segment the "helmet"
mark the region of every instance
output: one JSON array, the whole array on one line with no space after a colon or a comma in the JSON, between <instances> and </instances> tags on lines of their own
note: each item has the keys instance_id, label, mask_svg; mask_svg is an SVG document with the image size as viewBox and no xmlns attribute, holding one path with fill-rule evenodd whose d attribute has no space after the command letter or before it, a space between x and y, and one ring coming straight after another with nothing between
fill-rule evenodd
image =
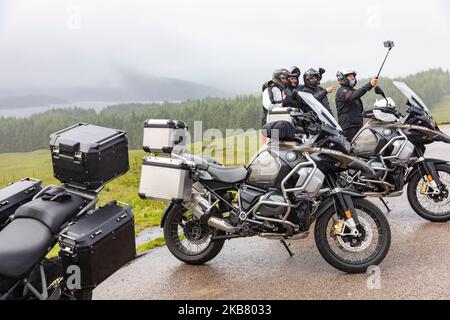
<instances>
[{"instance_id":1,"label":"helmet","mask_svg":"<svg viewBox=\"0 0 450 320\"><path fill-rule=\"evenodd\" d=\"M293 76L299 77L301 75L301 71L300 70L297 66L293 66L290 70L290 72L292 75Z\"/></svg>"},{"instance_id":2,"label":"helmet","mask_svg":"<svg viewBox=\"0 0 450 320\"><path fill-rule=\"evenodd\" d=\"M316 76L318 80L316 84L313 86L317 86L319 83L321 79L321 74L320 72L316 70L311 68L306 71L303 76L304 83L305 85L309 85L309 78Z\"/></svg>"},{"instance_id":3,"label":"helmet","mask_svg":"<svg viewBox=\"0 0 450 320\"><path fill-rule=\"evenodd\" d=\"M323 68L319 67L318 72L319 70L320 76L319 81L323 80L322 79L323 74L327 71Z\"/></svg>"},{"instance_id":4,"label":"helmet","mask_svg":"<svg viewBox=\"0 0 450 320\"><path fill-rule=\"evenodd\" d=\"M280 78L284 77L287 78L292 76L292 74L286 69L278 69L273 72L273 74L272 79L274 83L282 87L284 87L284 85L280 80Z\"/></svg>"},{"instance_id":5,"label":"helmet","mask_svg":"<svg viewBox=\"0 0 450 320\"><path fill-rule=\"evenodd\" d=\"M353 74L355 76L358 74L352 69L347 68L343 68L337 72L336 76L339 81L344 81L345 85L349 85L349 82L347 78L347 75Z\"/></svg>"}]
</instances>

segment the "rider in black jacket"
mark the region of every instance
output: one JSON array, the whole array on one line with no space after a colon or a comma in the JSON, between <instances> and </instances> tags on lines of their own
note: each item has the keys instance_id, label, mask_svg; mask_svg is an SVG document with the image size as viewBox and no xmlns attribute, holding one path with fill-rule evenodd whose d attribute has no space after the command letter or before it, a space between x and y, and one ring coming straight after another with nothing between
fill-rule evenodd
<instances>
[{"instance_id":1,"label":"rider in black jacket","mask_svg":"<svg viewBox=\"0 0 450 320\"><path fill-rule=\"evenodd\" d=\"M300 87L300 90L312 94L331 114L331 110L327 96L330 92L331 93L335 91L335 87L333 86L328 87L325 89L319 85L322 78L322 74L326 71L324 69L320 69L320 71L311 68L304 73L303 77L304 85Z\"/></svg>"},{"instance_id":2,"label":"rider in black jacket","mask_svg":"<svg viewBox=\"0 0 450 320\"><path fill-rule=\"evenodd\" d=\"M299 89L299 79L301 72L299 68L295 66L294 66L288 71L291 73L291 77L288 78L288 82L286 86L285 91L287 97L291 97L293 95L294 91Z\"/></svg>"},{"instance_id":3,"label":"rider in black jacket","mask_svg":"<svg viewBox=\"0 0 450 320\"><path fill-rule=\"evenodd\" d=\"M362 87L358 89L354 89L357 82L356 77L356 72L351 69L344 69L337 72L337 78L341 86L336 93L336 105L338 117L338 121L343 130L344 135L350 142L363 125L363 105L361 97L377 85L379 79L373 79Z\"/></svg>"}]
</instances>

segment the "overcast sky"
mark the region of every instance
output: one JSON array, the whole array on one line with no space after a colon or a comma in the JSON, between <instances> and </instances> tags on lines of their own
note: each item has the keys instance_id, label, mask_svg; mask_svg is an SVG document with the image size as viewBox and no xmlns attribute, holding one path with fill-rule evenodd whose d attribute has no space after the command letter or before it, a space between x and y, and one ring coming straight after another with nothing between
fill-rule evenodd
<instances>
[{"instance_id":1,"label":"overcast sky","mask_svg":"<svg viewBox=\"0 0 450 320\"><path fill-rule=\"evenodd\" d=\"M322 66L327 70L326 79L334 78L337 69L344 66L352 67L365 77L376 73L385 53L382 42L389 39L395 41L396 45L385 68L385 75L399 76L438 66L450 69L450 5L448 0L406 1L380 0L320 1L287 0L283 1L205 0L130 0L124 1L102 0L73 1L57 0L0 0L0 87L33 86L45 86L114 85L120 83L117 69L130 68L154 75L195 81L239 93L257 92L264 80L269 79L274 68L296 65L303 69Z\"/></svg>"}]
</instances>

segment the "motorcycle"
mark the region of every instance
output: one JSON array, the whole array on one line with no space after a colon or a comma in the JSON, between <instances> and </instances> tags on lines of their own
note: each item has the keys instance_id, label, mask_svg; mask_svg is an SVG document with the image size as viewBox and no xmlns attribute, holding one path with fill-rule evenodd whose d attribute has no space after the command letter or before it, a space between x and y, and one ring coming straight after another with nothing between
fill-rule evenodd
<instances>
[{"instance_id":1,"label":"motorcycle","mask_svg":"<svg viewBox=\"0 0 450 320\"><path fill-rule=\"evenodd\" d=\"M16 200L8 212L7 223L0 231L0 300L70 300L75 299L90 300L94 288L125 264L133 259L136 255L133 214L130 206L114 201L100 207L96 207L100 193L107 182L123 174L128 171L128 141L125 132L85 124L79 124L50 135L50 143L54 174L63 184L51 185L41 190L39 181L25 179L4 190L10 200ZM58 256L48 257L52 249L58 250ZM35 191L33 198L27 197Z\"/></svg>"},{"instance_id":2,"label":"motorcycle","mask_svg":"<svg viewBox=\"0 0 450 320\"><path fill-rule=\"evenodd\" d=\"M450 137L441 131L433 119L429 114L429 110L423 101L405 83L394 81L394 85L407 97L407 116L400 114L395 108L395 103L391 98L387 97L379 87L375 87L375 92L384 98L376 102L373 109L364 111L364 116L369 119L352 140L353 154L367 161L376 173L376 178L367 177L362 171L352 170L342 173L339 183L342 187L362 193L367 196L379 197L384 202L383 197L392 197L401 195L404 187L407 183L407 194L409 203L416 213L425 219L435 222L444 222L450 220L450 199L449 195L450 181L450 163L446 160L425 158L426 145L435 142L441 142L450 143Z\"/></svg>"},{"instance_id":3,"label":"motorcycle","mask_svg":"<svg viewBox=\"0 0 450 320\"><path fill-rule=\"evenodd\" d=\"M45 188L34 197L33 201L39 200L48 190L55 190L67 199L63 202L57 202L53 201L55 205L62 208L48 211L37 220L31 207L23 212L19 209L20 215L14 218L0 233L0 257L2 261L0 265L0 300L25 299L55 300L62 299L75 299L90 300L92 296L92 290L69 290L65 285L62 261L59 257L46 258L47 254L58 244L58 236L64 228L78 219L94 208L98 200L97 194L81 192L72 188L51 185Z\"/></svg>"},{"instance_id":4,"label":"motorcycle","mask_svg":"<svg viewBox=\"0 0 450 320\"><path fill-rule=\"evenodd\" d=\"M334 267L348 273L366 272L368 267L382 262L389 250L391 237L388 221L379 208L364 198L362 194L341 188L336 184L340 173L351 169L373 174L373 169L363 161L349 155L349 143L342 137L336 138L335 133L341 129L325 108L315 105L315 98L307 93L301 93L316 111L322 122L319 134L304 144L298 136L273 138L268 130L269 141L253 157L246 166L225 167L210 159L186 153L172 153L170 160L147 159L143 162L149 164L166 161L160 168L169 167L168 162L181 161L184 170L188 170L192 181L192 187L187 194L183 191L183 199L173 199L164 211L161 222L167 247L176 258L188 264L199 265L211 260L220 252L226 240L245 237L259 236L264 238L280 240L291 255L292 253L284 241L303 239L308 236L311 225L315 222L314 232L316 245L323 258ZM308 121L309 114L298 112L293 114L296 119ZM338 146L343 152L323 147L325 142L334 147ZM144 195L142 190L142 198L156 198L151 194ZM149 182L142 176L141 187ZM156 180L150 183L161 185Z\"/></svg>"}]
</instances>

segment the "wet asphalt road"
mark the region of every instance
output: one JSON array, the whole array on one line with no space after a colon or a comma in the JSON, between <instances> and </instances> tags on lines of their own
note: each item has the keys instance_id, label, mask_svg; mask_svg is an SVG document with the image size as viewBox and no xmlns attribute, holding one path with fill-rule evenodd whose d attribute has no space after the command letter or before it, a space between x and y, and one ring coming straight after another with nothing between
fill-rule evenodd
<instances>
[{"instance_id":1,"label":"wet asphalt road","mask_svg":"<svg viewBox=\"0 0 450 320\"><path fill-rule=\"evenodd\" d=\"M259 237L226 241L222 251L215 259L202 266L190 266L182 263L172 256L166 247L155 249L120 270L97 288L94 292L94 299L450 299L450 223L437 224L426 221L415 214L408 203L405 190L403 196L387 200L393 211L387 214L392 229L392 242L390 251L375 275L363 274L353 275L344 273L331 267L323 260L315 246L313 233L305 240L291 241L291 248L296 256L290 257L279 241L263 239ZM450 145L432 144L426 155L450 160ZM442 127L445 132L450 133L450 126ZM378 200L374 200L385 211Z\"/></svg>"}]
</instances>

